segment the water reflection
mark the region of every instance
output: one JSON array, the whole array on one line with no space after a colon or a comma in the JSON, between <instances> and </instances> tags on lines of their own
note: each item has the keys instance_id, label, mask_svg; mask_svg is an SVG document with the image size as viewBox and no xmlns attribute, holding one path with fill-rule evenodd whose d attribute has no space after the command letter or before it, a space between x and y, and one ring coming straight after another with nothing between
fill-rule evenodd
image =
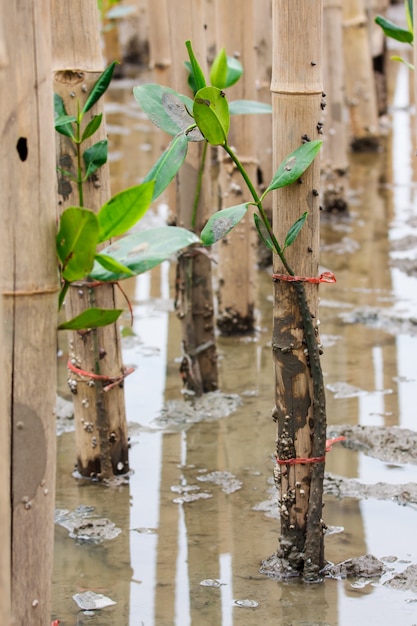
<instances>
[{"instance_id":1,"label":"water reflection","mask_svg":"<svg viewBox=\"0 0 417 626\"><path fill-rule=\"evenodd\" d=\"M250 339L219 338L221 390L242 395L243 405L226 418L189 425L187 429L164 430L154 422L165 400L181 399L178 369L180 328L172 307L173 268L167 263L125 286L134 308L134 323L127 314L123 320L124 361L137 367L135 374L126 379L126 401L131 438L130 466L135 470L129 485L112 489L76 483L71 476L74 458L72 433L60 436L57 507L75 509L80 503L94 506L99 517L107 517L124 530L119 538L99 546L77 545L62 528L56 527L54 614L64 624L214 626L254 626L263 623L346 626L377 621L383 626L396 622L412 623L412 608L401 593L370 583L352 586L350 581L327 580L324 585L306 586L298 581L280 584L259 575L260 560L276 550L279 530L278 521L253 507L270 498L275 429L270 417L274 393L270 344L272 316L270 279L266 271L258 271L257 330ZM386 152L373 156L357 155L351 158L351 216L324 221L322 264L336 273L338 283L321 287L321 327L326 348L323 363L327 387L328 423L414 427L416 394L415 359L417 337L391 333L389 328L372 327L365 315L359 323L344 321L342 314L353 311L394 310L403 314L417 309L415 280L391 265L390 242L414 231L415 186L410 186L413 153L408 102L401 99L408 91L408 71L400 65L393 116L392 160L389 140ZM327 498L324 512L327 524L345 529L326 538L326 556L332 563L370 552L379 557L395 554L399 559L417 561L417 552L411 543L416 511L388 502ZM139 182L166 141L142 117L131 94L131 85L116 84L108 110L114 191ZM416 470L411 466L390 465L337 445L328 456L327 471L366 482L415 482ZM92 616L79 613L71 595L87 589L108 595L118 603ZM221 485L197 480L213 471L229 472L242 482L242 488L226 494ZM178 496L178 486L188 493L205 493L210 496L183 503ZM163 199L147 223L161 222L168 212ZM221 585L200 585L202 580L219 580Z\"/></svg>"}]
</instances>

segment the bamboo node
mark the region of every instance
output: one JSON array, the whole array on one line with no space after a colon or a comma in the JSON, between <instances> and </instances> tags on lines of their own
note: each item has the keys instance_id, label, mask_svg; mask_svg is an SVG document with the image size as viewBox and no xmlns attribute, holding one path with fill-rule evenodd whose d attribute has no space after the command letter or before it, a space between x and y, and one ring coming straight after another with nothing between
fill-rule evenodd
<instances>
[{"instance_id":1,"label":"bamboo node","mask_svg":"<svg viewBox=\"0 0 417 626\"><path fill-rule=\"evenodd\" d=\"M59 287L56 285L52 286L43 288L30 290L31 289L25 290L19 290L3 291L2 294L3 296L12 297L26 296L41 295L55 293L59 292Z\"/></svg>"}]
</instances>

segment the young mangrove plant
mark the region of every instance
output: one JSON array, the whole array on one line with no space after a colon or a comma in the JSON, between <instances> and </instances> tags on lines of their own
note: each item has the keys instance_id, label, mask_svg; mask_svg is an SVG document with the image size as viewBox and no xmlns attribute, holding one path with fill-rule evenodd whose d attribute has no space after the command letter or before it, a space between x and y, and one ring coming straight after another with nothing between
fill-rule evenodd
<instances>
[{"instance_id":1,"label":"young mangrove plant","mask_svg":"<svg viewBox=\"0 0 417 626\"><path fill-rule=\"evenodd\" d=\"M387 37L399 42L408 44L413 47L414 32L413 34L413 0L404 0L405 10L406 15L407 29L402 28L386 18L378 15L375 19L375 22L380 26ZM402 57L394 54L391 59L401 62L408 66L410 69L414 69L414 65L411 64Z\"/></svg>"},{"instance_id":2,"label":"young mangrove plant","mask_svg":"<svg viewBox=\"0 0 417 626\"><path fill-rule=\"evenodd\" d=\"M312 472L311 503L308 508L308 522L303 531L306 550L305 560L310 564L309 579L318 577L318 564L322 563L323 524L321 518L323 470L326 447L326 422L324 388L316 330L314 326L302 277L296 276L287 259L286 250L294 244L308 217L308 213L304 212L297 218L287 232L283 242L278 242L264 208L263 202L267 194L295 183L310 165L320 150L322 141L311 141L307 138L286 157L276 171L270 183L262 194L258 195L254 184L234 150L228 143L231 108L221 85L216 85L217 79L226 72L224 61L220 61L210 75L212 85L207 85L204 75L194 55L191 43L186 42L196 90L193 100L169 88L153 84L142 85L134 89L135 98L152 122L174 137L149 177L155 179L157 187L165 186L165 170L172 174L174 167L179 169L185 157L189 141L203 141L213 146L218 146L226 152L240 173L252 197L252 201L229 207L216 212L209 218L200 235L203 246L211 246L227 235L248 212L252 212L255 227L262 241L280 260L286 273L284 278L273 275L276 280L288 280L296 291L304 332L304 338L313 384L313 418L315 426L312 432L312 460L300 458L300 462L310 463L320 462L320 472ZM278 461L289 466L294 462L294 446L289 444L289 433L282 429L277 447ZM286 507L284 500L288 494L281 494L281 509ZM334 281L333 276L324 276L321 280ZM287 521L284 516L281 521L286 525Z\"/></svg>"}]
</instances>

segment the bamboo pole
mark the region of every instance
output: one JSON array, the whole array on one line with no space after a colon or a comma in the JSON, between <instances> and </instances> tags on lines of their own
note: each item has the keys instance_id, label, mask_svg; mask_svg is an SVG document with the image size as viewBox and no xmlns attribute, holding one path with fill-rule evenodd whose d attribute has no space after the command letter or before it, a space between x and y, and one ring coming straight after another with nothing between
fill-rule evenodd
<instances>
[{"instance_id":1,"label":"bamboo pole","mask_svg":"<svg viewBox=\"0 0 417 626\"><path fill-rule=\"evenodd\" d=\"M56 441L54 411L56 392L56 339L58 283L56 270L54 190L55 168L51 148L54 142L51 73L50 3L35 3L23 0L17 3L1 1L1 10L4 21L4 47L9 61L0 69L1 111L0 179L2 227L0 236L3 259L0 282L2 287L4 308L2 346L4 393L8 414L1 427L11 454L6 452L0 470L1 480L9 478L11 489L9 503L0 513L2 521L10 521L2 536L5 542L2 552L2 574L10 557L12 570L11 591L13 623L43 626L50 622L51 576L52 568ZM6 575L1 593L6 595L4 608L7 612L8 579ZM11 458L11 473L2 465ZM7 487L0 497L7 497ZM11 519L7 520L11 504ZM11 530L11 550L8 539Z\"/></svg>"},{"instance_id":2,"label":"bamboo pole","mask_svg":"<svg viewBox=\"0 0 417 626\"><path fill-rule=\"evenodd\" d=\"M345 65L346 99L349 111L350 119L351 145L354 150L360 151L377 149L379 145L379 127L375 80L372 65L369 31L369 24L364 7L364 0L344 0L343 5L343 24L344 28L343 41Z\"/></svg>"},{"instance_id":3,"label":"bamboo pole","mask_svg":"<svg viewBox=\"0 0 417 626\"><path fill-rule=\"evenodd\" d=\"M323 382L313 377L313 366L316 374L319 368L318 353L310 348L313 332L317 333L318 291L316 284L292 283L277 280L274 290L274 308L273 349L276 384L276 405L274 416L278 424L277 458L285 464L276 466L280 490L281 531L279 556L283 565L309 579L317 579L318 572L323 565L323 530L321 524L321 504L324 463L286 464L285 459L319 457L317 446L324 451L325 429L325 415ZM284 158L304 141L321 138L319 122L321 118L322 80L321 46L322 42L322 2L273 0L273 62L271 87L273 109L274 171ZM283 242L290 226L307 210L308 219L295 243L286 252L288 264L299 276L316 277L318 272L319 232L319 199L320 165L318 158L302 177L302 182L284 188L275 194L273 212L273 228L279 242ZM274 254L274 272L287 273L278 258ZM307 331L305 318L312 322L315 331ZM318 407L321 414L319 419L317 415Z\"/></svg>"},{"instance_id":4,"label":"bamboo pole","mask_svg":"<svg viewBox=\"0 0 417 626\"><path fill-rule=\"evenodd\" d=\"M345 102L344 81L344 59L342 42L343 38L343 11L342 0L324 0L323 28L324 32L323 79L325 92L321 105L324 113L325 127L325 134L322 158L323 207L326 211L335 212L345 211L347 207L346 191L348 171L348 140L347 131L348 115Z\"/></svg>"},{"instance_id":5,"label":"bamboo pole","mask_svg":"<svg viewBox=\"0 0 417 626\"><path fill-rule=\"evenodd\" d=\"M218 388L217 353L215 344L211 260L204 254L199 253L193 256L185 254L180 257L178 266L176 303L178 316L181 321L182 333L183 359L181 365L181 371L185 393L200 395ZM185 44L186 39L192 41L195 53L204 72L207 67L206 52L204 1L181 0L171 0L168 4L169 15L172 67L172 86L181 93L190 94L184 62L187 58ZM177 225L193 229L199 234L211 213L211 197L210 178L207 172L203 174L194 227L192 223L192 216L202 155L205 148L203 142L189 144L187 158L177 177ZM210 161L210 149L207 145L206 171Z\"/></svg>"},{"instance_id":6,"label":"bamboo pole","mask_svg":"<svg viewBox=\"0 0 417 626\"><path fill-rule=\"evenodd\" d=\"M167 84L166 77L168 76L171 65L171 53L169 32L168 9L168 0L148 0L149 36L150 59L149 66L154 71L156 83Z\"/></svg>"},{"instance_id":7,"label":"bamboo pole","mask_svg":"<svg viewBox=\"0 0 417 626\"><path fill-rule=\"evenodd\" d=\"M10 480L11 476L10 465L10 452L9 417L6 407L6 400L4 378L3 376L0 382L0 535L2 538L3 548L0 552L0 622L6 626L10 624L11 577L10 561L11 545L11 535L10 531L11 523L11 515ZM6 369L6 356L3 349L0 356L0 366L3 373ZM0 302L0 328L3 328L3 316L2 312L3 306L3 296ZM0 82L2 72L0 69Z\"/></svg>"},{"instance_id":8,"label":"bamboo pole","mask_svg":"<svg viewBox=\"0 0 417 626\"><path fill-rule=\"evenodd\" d=\"M117 385L105 393L104 382L70 372L69 377L69 387L73 391L76 438L77 470L81 476L105 479L128 472L128 440L123 385ZM76 115L77 101L83 103L103 70L98 13L95 0L79 0L69 3L64 0L52 0L54 71L54 91L62 97L69 115ZM120 336L116 324L84 333L72 332L70 340L70 359L77 368L111 378L119 377L124 371L122 362ZM66 312L69 317L76 316L89 307L116 308L114 285L103 285L93 288L73 285L66 300ZM110 198L109 170L106 164L96 172L84 185L84 202L86 207L96 211ZM78 206L80 201L75 187L58 175L58 204L60 212L69 206ZM57 138L58 164L75 172L75 157L72 144L60 134ZM105 137L105 129L103 124L91 140L92 144ZM91 116L103 112L103 104L100 102L91 109Z\"/></svg>"},{"instance_id":9,"label":"bamboo pole","mask_svg":"<svg viewBox=\"0 0 417 626\"><path fill-rule=\"evenodd\" d=\"M218 290L219 308L217 325L223 335L242 334L253 330L255 318L254 313L256 253L256 235L253 224L252 215L249 211L247 216L240 222L230 234L219 243L219 286ZM256 99L255 76L255 59L254 50L255 44L254 21L255 15L253 2L248 2L246 10L242 10L240 0L230 0L226 3L216 0L217 46L218 50L224 47L229 56L236 55L242 63L244 70L243 76L238 83L228 90L228 99ZM257 150L256 120L254 115L233 116L228 139L229 145L233 146L241 162L244 166L251 180L256 180L257 166ZM223 208L243 203L252 199L248 190L243 186L240 173L223 151L221 155L220 182Z\"/></svg>"}]
</instances>

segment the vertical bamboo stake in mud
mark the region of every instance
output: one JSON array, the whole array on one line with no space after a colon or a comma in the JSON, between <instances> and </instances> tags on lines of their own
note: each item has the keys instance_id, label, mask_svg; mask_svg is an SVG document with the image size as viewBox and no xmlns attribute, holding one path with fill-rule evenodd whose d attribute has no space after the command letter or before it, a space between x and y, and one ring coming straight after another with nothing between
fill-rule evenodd
<instances>
[{"instance_id":1,"label":"vertical bamboo stake in mud","mask_svg":"<svg viewBox=\"0 0 417 626\"><path fill-rule=\"evenodd\" d=\"M306 580L316 579L323 562L323 531L321 521L322 494L324 462L310 463L285 463L286 460L324 456L325 441L325 400L316 339L313 334L318 334L318 287L307 283L276 281L274 291L274 313L273 346L276 382L276 405L274 416L278 423L277 457L283 464L277 465L277 478L279 475L281 530L279 558L292 571L302 573ZM287 155L305 141L321 138L322 71L321 66L322 22L322 2L301 0L273 0L273 61L271 89L273 109L274 171ZM273 228L278 241L284 241L288 229L307 210L308 219L294 245L286 250L287 262L297 276L316 277L318 270L319 236L319 198L320 165L318 158L297 183L276 192L273 211ZM274 272L287 273L275 255Z\"/></svg>"},{"instance_id":2,"label":"vertical bamboo stake in mud","mask_svg":"<svg viewBox=\"0 0 417 626\"><path fill-rule=\"evenodd\" d=\"M326 211L344 211L347 207L346 192L348 169L348 115L345 102L344 79L343 29L343 11L342 0L324 0L323 28L324 34L323 79L325 93L322 102L326 131L322 154L323 190L323 206Z\"/></svg>"},{"instance_id":3,"label":"vertical bamboo stake in mud","mask_svg":"<svg viewBox=\"0 0 417 626\"><path fill-rule=\"evenodd\" d=\"M171 66L171 53L169 32L168 9L168 0L148 0L149 37L150 67L154 73L155 82L160 84L167 85L166 77Z\"/></svg>"},{"instance_id":4,"label":"vertical bamboo stake in mud","mask_svg":"<svg viewBox=\"0 0 417 626\"><path fill-rule=\"evenodd\" d=\"M55 167L53 151L54 139L52 99L50 15L49 3L36 3L23 0L18 3L1 1L4 30L4 46L9 62L0 67L1 111L0 177L2 226L0 236L2 257L0 282L3 294L3 322L1 344L4 369L2 373L7 414L5 442L10 446L11 473L10 479L11 493L11 552L3 558L11 557L12 581L12 613L15 624L41 626L50 623L50 615L56 451L56 437L54 411L56 396L56 338L58 285L55 246L56 223L54 203ZM8 530L6 530L4 552L8 551Z\"/></svg>"},{"instance_id":5,"label":"vertical bamboo stake in mud","mask_svg":"<svg viewBox=\"0 0 417 626\"><path fill-rule=\"evenodd\" d=\"M109 478L115 474L122 474L128 471L128 441L123 387L118 385L105 393L104 382L70 372L69 384L73 393L76 431L77 463L78 472L85 477ZM69 3L64 0L52 0L54 71L54 91L63 98L68 115L76 115L77 100L82 105L103 70L97 5L95 0L75 0ZM123 373L120 338L117 326L113 325L87 332L71 332L69 359L80 369L114 379ZM109 309L116 307L114 285L102 285L91 289L85 284L71 287L65 303L68 317L76 316L91 305ZM109 170L106 164L96 172L84 185L84 206L96 211L110 198ZM58 204L61 211L69 206L78 206L80 202L76 186L58 174ZM70 171L76 172L75 152L72 144L65 136L57 135L58 166ZM94 137L94 142L105 138L105 129L103 123ZM90 112L91 116L103 111L100 101Z\"/></svg>"},{"instance_id":6,"label":"vertical bamboo stake in mud","mask_svg":"<svg viewBox=\"0 0 417 626\"><path fill-rule=\"evenodd\" d=\"M182 325L183 358L181 368L185 392L198 395L218 388L217 356L215 343L211 260L203 253L191 254L184 254L179 258L177 284L177 313ZM171 0L168 2L172 64L172 86L179 92L191 95L187 82L187 74L184 67L184 61L187 57L185 45L185 40L192 40L194 51L203 70L207 67L206 58L207 52L204 25L204 0ZM192 229L199 233L209 217L211 212L210 178L208 174L211 147L207 146L205 174L203 173L196 215L195 224L192 223L192 214L198 186L202 154L204 150L203 142L190 143L186 160L177 177L177 225Z\"/></svg>"},{"instance_id":7,"label":"vertical bamboo stake in mud","mask_svg":"<svg viewBox=\"0 0 417 626\"><path fill-rule=\"evenodd\" d=\"M223 334L239 334L254 330L254 305L256 250L256 234L253 227L252 215L248 214L219 244L219 310L217 324ZM235 54L243 65L244 71L241 80L228 90L228 99L256 99L255 78L254 29L254 2L248 2L244 9L240 0L231 0L227 3L217 0L215 4L217 28L217 43L218 51L224 47L229 56ZM228 142L233 147L251 179L256 180L257 163L256 148L256 120L254 115L233 116ZM241 175L228 156L222 150L221 155L221 171L220 182L224 208L251 200L251 196L242 184Z\"/></svg>"},{"instance_id":8,"label":"vertical bamboo stake in mud","mask_svg":"<svg viewBox=\"0 0 417 626\"><path fill-rule=\"evenodd\" d=\"M364 6L364 0L343 0L343 19L344 33L343 40L345 69L346 99L349 111L350 121L351 144L354 149L360 151L377 149L379 144L379 134L378 113L375 83L372 62L368 22Z\"/></svg>"}]
</instances>

